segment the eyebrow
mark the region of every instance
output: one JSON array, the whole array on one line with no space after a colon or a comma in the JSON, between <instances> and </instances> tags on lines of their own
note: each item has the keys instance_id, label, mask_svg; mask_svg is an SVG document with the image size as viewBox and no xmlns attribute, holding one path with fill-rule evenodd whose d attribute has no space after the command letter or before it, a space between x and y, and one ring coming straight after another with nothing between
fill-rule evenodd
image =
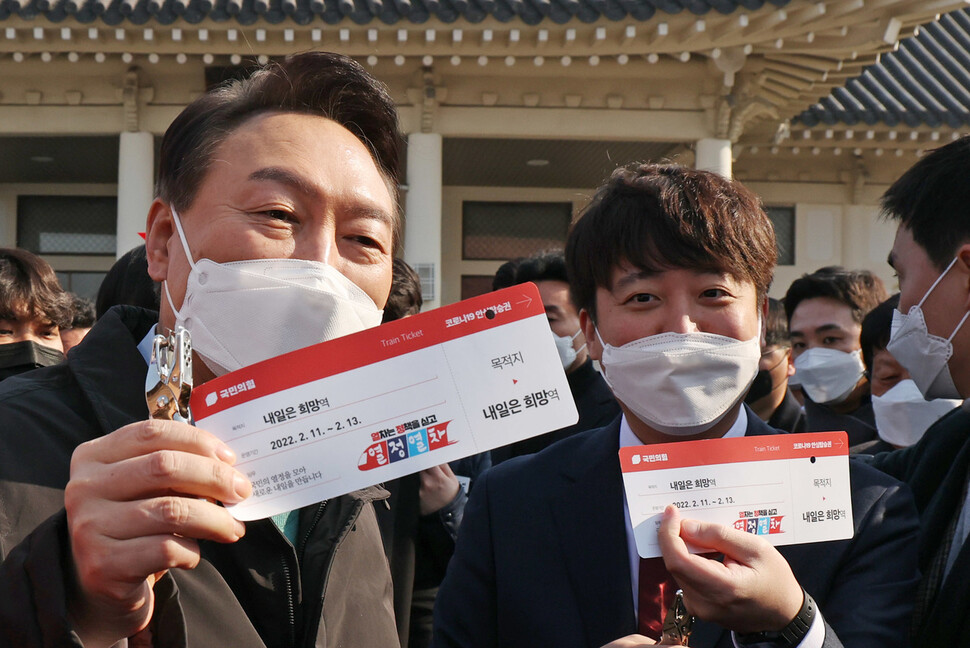
<instances>
[{"instance_id":1,"label":"eyebrow","mask_svg":"<svg viewBox=\"0 0 970 648\"><path fill-rule=\"evenodd\" d=\"M637 271L627 273L615 282L611 290L625 287L639 280L655 277L660 273L655 271L637 270Z\"/></svg>"},{"instance_id":2,"label":"eyebrow","mask_svg":"<svg viewBox=\"0 0 970 648\"><path fill-rule=\"evenodd\" d=\"M280 167L265 167L252 172L248 178L250 180L276 182L289 186L305 196L316 199L320 194L319 190L303 177L288 170ZM379 221L387 225L393 230L396 224L396 220L393 215L378 207L367 205L356 205L350 210L352 217L370 219Z\"/></svg>"},{"instance_id":3,"label":"eyebrow","mask_svg":"<svg viewBox=\"0 0 970 648\"><path fill-rule=\"evenodd\" d=\"M249 180L277 182L288 186L308 196L316 196L319 192L304 178L288 170L278 167L267 167L256 170L249 175Z\"/></svg>"},{"instance_id":4,"label":"eyebrow","mask_svg":"<svg viewBox=\"0 0 970 648\"><path fill-rule=\"evenodd\" d=\"M826 323L815 328L815 334L834 331L847 332L845 328L840 325L833 323ZM807 335L801 331L790 331L790 338L799 337L804 337Z\"/></svg>"}]
</instances>

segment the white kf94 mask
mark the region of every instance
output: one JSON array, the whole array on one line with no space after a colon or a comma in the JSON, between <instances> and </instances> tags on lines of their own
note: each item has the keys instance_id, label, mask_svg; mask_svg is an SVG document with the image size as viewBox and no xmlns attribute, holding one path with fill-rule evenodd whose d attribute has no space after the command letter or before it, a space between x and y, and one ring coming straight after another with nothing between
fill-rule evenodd
<instances>
[{"instance_id":1,"label":"white kf94 mask","mask_svg":"<svg viewBox=\"0 0 970 648\"><path fill-rule=\"evenodd\" d=\"M799 385L812 401L819 404L838 404L847 399L864 375L865 368L861 355L861 348L849 353L831 348L814 347L803 352L795 359L794 364L796 372L789 384Z\"/></svg>"},{"instance_id":2,"label":"white kf94 mask","mask_svg":"<svg viewBox=\"0 0 970 648\"><path fill-rule=\"evenodd\" d=\"M188 330L195 351L210 370L219 375L292 351L380 325L383 312L364 291L333 267L320 262L294 259L260 259L223 263L204 258L194 261L177 214L173 208L172 213L177 232L191 268L180 310L175 308L166 281L163 286L177 323Z\"/></svg>"},{"instance_id":3,"label":"white kf94 mask","mask_svg":"<svg viewBox=\"0 0 970 648\"><path fill-rule=\"evenodd\" d=\"M927 291L919 303L911 307L906 315L894 309L890 337L887 349L893 356L909 373L923 395L928 399L952 399L959 398L960 394L954 383L949 369L948 362L953 353L952 341L967 320L970 311L965 314L947 339L929 333L922 308L923 304L935 288L956 262L955 257Z\"/></svg>"},{"instance_id":4,"label":"white kf94 mask","mask_svg":"<svg viewBox=\"0 0 970 648\"><path fill-rule=\"evenodd\" d=\"M603 351L601 362L604 378L616 397L643 421L660 432L674 436L690 436L706 431L718 423L743 397L757 373L761 355L760 334L746 341L709 333L664 333L643 338L618 347L604 343L597 332Z\"/></svg>"},{"instance_id":5,"label":"white kf94 mask","mask_svg":"<svg viewBox=\"0 0 970 648\"><path fill-rule=\"evenodd\" d=\"M913 380L907 379L899 382L881 396L872 396L872 404L879 438L897 447L906 447L917 443L926 430L941 417L960 405L960 400L946 399L926 400Z\"/></svg>"}]
</instances>

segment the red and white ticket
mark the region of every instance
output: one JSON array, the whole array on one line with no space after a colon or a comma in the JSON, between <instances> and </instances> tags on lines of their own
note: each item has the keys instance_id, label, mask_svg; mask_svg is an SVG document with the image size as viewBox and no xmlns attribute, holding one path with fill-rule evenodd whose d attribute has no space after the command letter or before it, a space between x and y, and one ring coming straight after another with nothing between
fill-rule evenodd
<instances>
[{"instance_id":1,"label":"red and white ticket","mask_svg":"<svg viewBox=\"0 0 970 648\"><path fill-rule=\"evenodd\" d=\"M191 409L196 425L211 432L230 445L239 458L236 465L253 483L253 497L227 508L239 520L260 519L573 424L579 419L538 292L533 284L521 284L280 356L216 378L192 390Z\"/></svg>"},{"instance_id":2,"label":"red and white ticket","mask_svg":"<svg viewBox=\"0 0 970 648\"><path fill-rule=\"evenodd\" d=\"M656 534L663 511L668 504L676 504L684 517L723 524L762 537L775 546L851 538L853 534L847 435L843 432L783 434L682 442L621 448L619 454L626 496L639 555L644 558L661 556Z\"/></svg>"}]
</instances>

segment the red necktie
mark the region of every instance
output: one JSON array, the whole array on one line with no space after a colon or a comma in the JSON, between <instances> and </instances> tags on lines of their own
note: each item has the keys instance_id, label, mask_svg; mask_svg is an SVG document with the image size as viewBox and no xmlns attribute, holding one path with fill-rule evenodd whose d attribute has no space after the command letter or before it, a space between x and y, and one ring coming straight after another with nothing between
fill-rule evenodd
<instances>
[{"instance_id":1,"label":"red necktie","mask_svg":"<svg viewBox=\"0 0 970 648\"><path fill-rule=\"evenodd\" d=\"M643 635L659 641L661 637L664 618L673 603L676 591L678 587L672 576L668 572L661 557L648 559L640 558L639 571L638 604L638 632Z\"/></svg>"}]
</instances>

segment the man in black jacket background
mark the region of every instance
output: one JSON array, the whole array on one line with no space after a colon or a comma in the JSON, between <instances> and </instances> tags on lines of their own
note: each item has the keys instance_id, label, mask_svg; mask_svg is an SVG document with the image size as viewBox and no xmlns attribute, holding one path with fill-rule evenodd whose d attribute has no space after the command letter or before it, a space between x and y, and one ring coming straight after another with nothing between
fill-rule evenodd
<instances>
[{"instance_id":1,"label":"man in black jacket background","mask_svg":"<svg viewBox=\"0 0 970 648\"><path fill-rule=\"evenodd\" d=\"M620 408L602 377L593 365L587 349L587 341L580 326L579 310L570 297L564 253L559 250L538 253L520 261L515 270L515 283L534 282L539 290L551 330L554 335L573 398L579 415L579 420L573 425L521 441L510 446L492 450L493 465L509 458L538 452L552 444L580 432L604 426L620 414Z\"/></svg>"},{"instance_id":2,"label":"man in black jacket background","mask_svg":"<svg viewBox=\"0 0 970 648\"><path fill-rule=\"evenodd\" d=\"M889 217L900 222L889 260L899 277L900 298L887 349L908 372L926 399L970 397L970 327L964 323L970 310L970 189L966 179L970 170L970 139L965 137L929 153L901 177L883 196L883 208ZM970 459L970 417L965 405L933 424L916 445L894 452L877 454L871 461L876 466L911 485L921 517L920 568L923 575L913 623L913 645L919 648L931 646L970 646L970 619L965 612L970 608L970 510L967 487Z\"/></svg>"}]
</instances>

